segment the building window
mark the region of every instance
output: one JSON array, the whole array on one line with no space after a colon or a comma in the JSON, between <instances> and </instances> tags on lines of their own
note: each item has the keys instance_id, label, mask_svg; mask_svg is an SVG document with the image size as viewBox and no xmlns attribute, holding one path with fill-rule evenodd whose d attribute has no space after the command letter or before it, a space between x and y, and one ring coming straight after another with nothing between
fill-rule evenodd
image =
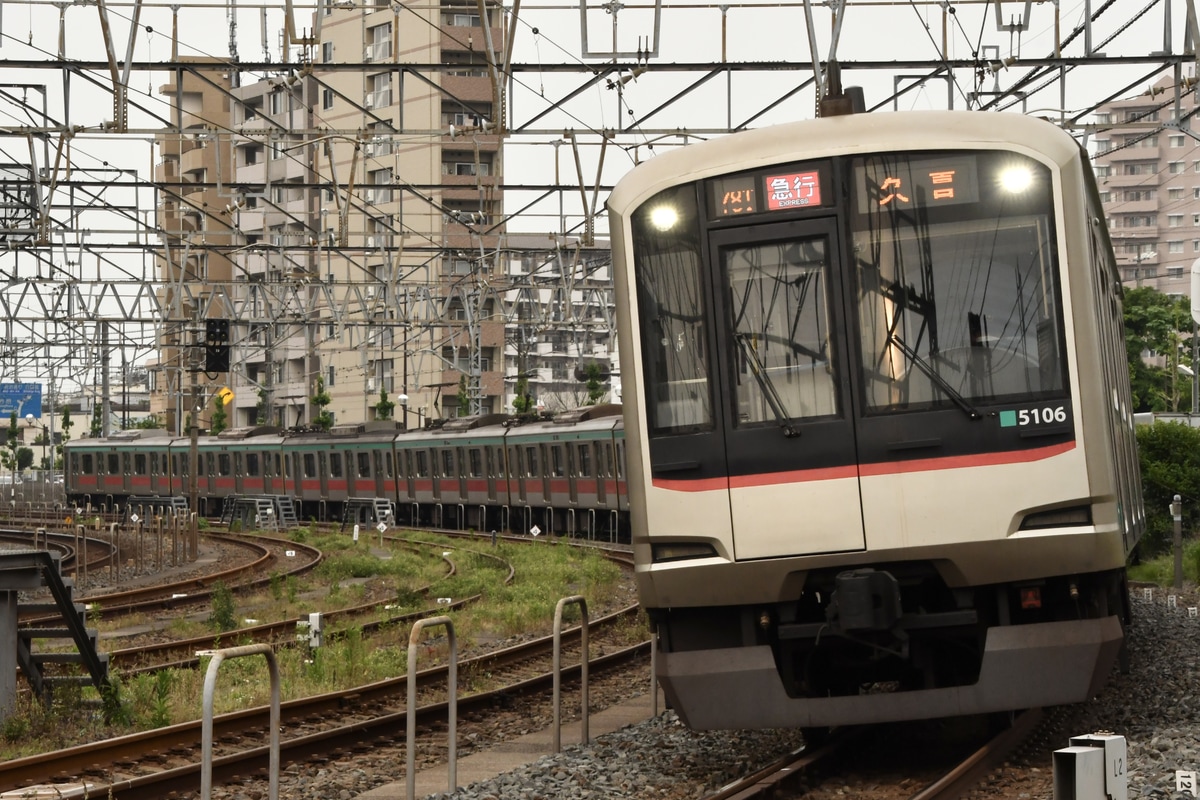
<instances>
[{"instance_id":1,"label":"building window","mask_svg":"<svg viewBox=\"0 0 1200 800\"><path fill-rule=\"evenodd\" d=\"M1183 214L1170 214L1167 219L1168 219L1168 228L1179 227L1183 225Z\"/></svg>"},{"instance_id":2,"label":"building window","mask_svg":"<svg viewBox=\"0 0 1200 800\"><path fill-rule=\"evenodd\" d=\"M1168 252L1172 254L1182 254L1184 251L1183 241L1172 241L1168 243Z\"/></svg>"},{"instance_id":3,"label":"building window","mask_svg":"<svg viewBox=\"0 0 1200 800\"><path fill-rule=\"evenodd\" d=\"M1175 200L1180 200L1185 198L1185 189L1181 187L1168 188L1168 199Z\"/></svg>"},{"instance_id":4,"label":"building window","mask_svg":"<svg viewBox=\"0 0 1200 800\"><path fill-rule=\"evenodd\" d=\"M1105 139L1096 139L1096 151L1098 154L1102 154L1110 152L1112 148L1112 141Z\"/></svg>"},{"instance_id":5,"label":"building window","mask_svg":"<svg viewBox=\"0 0 1200 800\"><path fill-rule=\"evenodd\" d=\"M1168 172L1171 174L1179 174L1184 172L1185 168L1184 162L1180 161L1173 161L1168 163Z\"/></svg>"},{"instance_id":6,"label":"building window","mask_svg":"<svg viewBox=\"0 0 1200 800\"><path fill-rule=\"evenodd\" d=\"M322 108L326 110L331 109L334 104L334 91L330 88L326 87L322 89Z\"/></svg>"},{"instance_id":7,"label":"building window","mask_svg":"<svg viewBox=\"0 0 1200 800\"><path fill-rule=\"evenodd\" d=\"M327 369L326 386L331 387L335 385L335 370L333 366L329 366Z\"/></svg>"},{"instance_id":8,"label":"building window","mask_svg":"<svg viewBox=\"0 0 1200 800\"><path fill-rule=\"evenodd\" d=\"M1173 148L1185 146L1185 136L1180 134L1173 134L1168 137L1169 141L1169 146Z\"/></svg>"},{"instance_id":9,"label":"building window","mask_svg":"<svg viewBox=\"0 0 1200 800\"><path fill-rule=\"evenodd\" d=\"M326 63L330 63L333 61L334 49L333 41L326 41L321 44L322 61Z\"/></svg>"}]
</instances>

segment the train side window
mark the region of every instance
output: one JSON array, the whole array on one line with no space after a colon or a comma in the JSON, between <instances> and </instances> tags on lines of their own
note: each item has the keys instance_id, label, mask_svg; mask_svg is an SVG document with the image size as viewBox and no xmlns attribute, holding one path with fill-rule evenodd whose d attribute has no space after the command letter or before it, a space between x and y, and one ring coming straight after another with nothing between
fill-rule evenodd
<instances>
[{"instance_id":1,"label":"train side window","mask_svg":"<svg viewBox=\"0 0 1200 800\"><path fill-rule=\"evenodd\" d=\"M252 477L257 477L260 473L259 453L247 453L245 456L245 475Z\"/></svg>"},{"instance_id":2,"label":"train side window","mask_svg":"<svg viewBox=\"0 0 1200 800\"><path fill-rule=\"evenodd\" d=\"M592 470L592 445L589 443L585 443L578 446L578 470L577 475L580 477L591 477L593 473Z\"/></svg>"},{"instance_id":3,"label":"train side window","mask_svg":"<svg viewBox=\"0 0 1200 800\"><path fill-rule=\"evenodd\" d=\"M134 473L138 475L148 475L146 454L142 453L136 453L134 459Z\"/></svg>"},{"instance_id":4,"label":"train side window","mask_svg":"<svg viewBox=\"0 0 1200 800\"><path fill-rule=\"evenodd\" d=\"M366 478L371 476L371 454L367 451L361 451L357 453L357 477ZM379 451L375 451L377 455Z\"/></svg>"},{"instance_id":5,"label":"train side window","mask_svg":"<svg viewBox=\"0 0 1200 800\"><path fill-rule=\"evenodd\" d=\"M317 473L316 466L316 453L303 453L303 476L306 478L311 478L316 477Z\"/></svg>"},{"instance_id":6,"label":"train side window","mask_svg":"<svg viewBox=\"0 0 1200 800\"><path fill-rule=\"evenodd\" d=\"M529 477L536 477L540 474L539 469L538 446L527 446L525 449L525 466L526 470L525 474Z\"/></svg>"}]
</instances>

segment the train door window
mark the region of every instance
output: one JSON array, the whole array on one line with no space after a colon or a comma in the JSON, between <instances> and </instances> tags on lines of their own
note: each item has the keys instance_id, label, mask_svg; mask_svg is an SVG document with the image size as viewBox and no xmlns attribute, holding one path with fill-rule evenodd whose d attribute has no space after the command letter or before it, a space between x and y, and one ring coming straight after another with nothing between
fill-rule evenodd
<instances>
[{"instance_id":1,"label":"train door window","mask_svg":"<svg viewBox=\"0 0 1200 800\"><path fill-rule=\"evenodd\" d=\"M366 478L371 476L371 453L367 451L360 451L356 454L357 458L357 476L361 478ZM374 451L378 457L379 451Z\"/></svg>"},{"instance_id":2,"label":"train door window","mask_svg":"<svg viewBox=\"0 0 1200 800\"><path fill-rule=\"evenodd\" d=\"M455 449L456 470L455 475L460 478L465 477L468 466L467 460L464 456L464 451L461 447Z\"/></svg>"},{"instance_id":3,"label":"train door window","mask_svg":"<svg viewBox=\"0 0 1200 800\"><path fill-rule=\"evenodd\" d=\"M211 477L217 475L217 458L215 453L208 453L206 456L206 470L205 474Z\"/></svg>"},{"instance_id":4,"label":"train door window","mask_svg":"<svg viewBox=\"0 0 1200 800\"><path fill-rule=\"evenodd\" d=\"M78 468L77 471L81 474L92 474L94 471L93 459L92 454L84 453L79 460ZM76 455L72 454L72 459L75 459Z\"/></svg>"},{"instance_id":5,"label":"train door window","mask_svg":"<svg viewBox=\"0 0 1200 800\"><path fill-rule=\"evenodd\" d=\"M713 429L713 408L710 388L709 321L711 313L705 306L701 279L703 272L698 238L695 234L698 212L693 184L670 188L644 203L631 221L636 263L637 299L640 318L648 423L653 434L671 434Z\"/></svg>"},{"instance_id":6,"label":"train door window","mask_svg":"<svg viewBox=\"0 0 1200 800\"><path fill-rule=\"evenodd\" d=\"M323 453L319 455L328 457L328 476L335 478L344 478L342 455L341 453L331 452L327 454Z\"/></svg>"},{"instance_id":7,"label":"train door window","mask_svg":"<svg viewBox=\"0 0 1200 800\"><path fill-rule=\"evenodd\" d=\"M223 452L217 455L217 474L220 476L230 476L232 473L232 461L229 453Z\"/></svg>"},{"instance_id":8,"label":"train door window","mask_svg":"<svg viewBox=\"0 0 1200 800\"><path fill-rule=\"evenodd\" d=\"M563 477L566 473L566 467L563 449L563 445L559 444L550 446L551 475L555 477Z\"/></svg>"},{"instance_id":9,"label":"train door window","mask_svg":"<svg viewBox=\"0 0 1200 800\"><path fill-rule=\"evenodd\" d=\"M535 445L525 447L525 474L529 477L535 477L540 474L539 463L539 456L538 447Z\"/></svg>"},{"instance_id":10,"label":"train door window","mask_svg":"<svg viewBox=\"0 0 1200 800\"><path fill-rule=\"evenodd\" d=\"M119 455L115 453L109 453L107 460L107 474L120 474L120 468Z\"/></svg>"},{"instance_id":11,"label":"train door window","mask_svg":"<svg viewBox=\"0 0 1200 800\"><path fill-rule=\"evenodd\" d=\"M618 479L624 479L624 442L617 444L616 457L612 462L616 469L610 469L610 475L614 473Z\"/></svg>"},{"instance_id":12,"label":"train door window","mask_svg":"<svg viewBox=\"0 0 1200 800\"><path fill-rule=\"evenodd\" d=\"M442 477L452 477L456 476L456 472L454 452L453 448L446 447L441 451L442 459Z\"/></svg>"},{"instance_id":13,"label":"train door window","mask_svg":"<svg viewBox=\"0 0 1200 800\"><path fill-rule=\"evenodd\" d=\"M468 473L470 477L478 478L484 476L483 457L483 453L481 448L470 448L468 452L469 466Z\"/></svg>"},{"instance_id":14,"label":"train door window","mask_svg":"<svg viewBox=\"0 0 1200 800\"><path fill-rule=\"evenodd\" d=\"M313 477L329 476L333 475L329 455L323 451L317 452L317 471ZM340 462L339 469L336 477L341 477Z\"/></svg>"},{"instance_id":15,"label":"train door window","mask_svg":"<svg viewBox=\"0 0 1200 800\"><path fill-rule=\"evenodd\" d=\"M233 468L235 476L245 476L245 471L244 464L245 460L243 452L233 452Z\"/></svg>"},{"instance_id":16,"label":"train door window","mask_svg":"<svg viewBox=\"0 0 1200 800\"><path fill-rule=\"evenodd\" d=\"M308 452L303 454L303 478L313 478L317 476L316 457L315 453Z\"/></svg>"},{"instance_id":17,"label":"train door window","mask_svg":"<svg viewBox=\"0 0 1200 800\"><path fill-rule=\"evenodd\" d=\"M593 473L592 468L592 447L591 443L584 443L578 446L578 470L577 475L580 477L591 477Z\"/></svg>"},{"instance_id":18,"label":"train door window","mask_svg":"<svg viewBox=\"0 0 1200 800\"><path fill-rule=\"evenodd\" d=\"M490 478L496 477L496 470L495 466L496 456L499 452L498 448L495 449L489 447L484 448L486 476Z\"/></svg>"},{"instance_id":19,"label":"train door window","mask_svg":"<svg viewBox=\"0 0 1200 800\"><path fill-rule=\"evenodd\" d=\"M258 453L247 453L245 457L245 475L252 477L258 477L260 473L260 459Z\"/></svg>"},{"instance_id":20,"label":"train door window","mask_svg":"<svg viewBox=\"0 0 1200 800\"><path fill-rule=\"evenodd\" d=\"M413 472L418 477L429 477L429 465L428 452L423 449L415 451L414 456Z\"/></svg>"},{"instance_id":21,"label":"train door window","mask_svg":"<svg viewBox=\"0 0 1200 800\"><path fill-rule=\"evenodd\" d=\"M282 459L280 453L273 453L273 474L277 476L282 476Z\"/></svg>"},{"instance_id":22,"label":"train door window","mask_svg":"<svg viewBox=\"0 0 1200 800\"><path fill-rule=\"evenodd\" d=\"M142 453L136 453L134 456L134 474L139 475L148 475L146 454Z\"/></svg>"}]
</instances>

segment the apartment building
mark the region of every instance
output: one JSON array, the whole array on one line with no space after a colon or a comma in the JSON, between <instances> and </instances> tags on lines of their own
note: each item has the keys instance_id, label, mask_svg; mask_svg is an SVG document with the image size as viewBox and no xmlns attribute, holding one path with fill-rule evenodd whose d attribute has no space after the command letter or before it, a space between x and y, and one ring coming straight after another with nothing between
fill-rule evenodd
<instances>
[{"instance_id":1,"label":"apartment building","mask_svg":"<svg viewBox=\"0 0 1200 800\"><path fill-rule=\"evenodd\" d=\"M1200 143L1192 133L1190 119L1183 129L1173 124L1176 86L1172 77L1158 80L1148 92L1135 98L1115 101L1100 107L1095 115L1094 164L1101 197L1123 282L1127 286L1148 286L1169 294L1190 295L1190 268L1200 256ZM1190 86L1181 87L1181 115L1188 119L1197 109L1197 95Z\"/></svg>"},{"instance_id":2,"label":"apartment building","mask_svg":"<svg viewBox=\"0 0 1200 800\"><path fill-rule=\"evenodd\" d=\"M197 274L232 285L231 371L220 379L233 391L228 425L274 424L289 427L313 422L318 384L331 399L324 409L340 424L377 418L386 393L395 417L410 425L460 412L503 410L505 325L494 283L504 275L499 251L503 236L500 139L492 118L496 96L482 47L489 38L498 49L503 42L498 19L481 20L477 3L453 2L423 6L327 2L317 11L299 68L242 86L235 77L209 91L182 91L166 85L162 93L183 103L181 128L204 127L211 157L224 159L220 165L194 162L195 137L162 135L161 180L169 183L188 174L204 179L206 195L183 195L204 210L205 242L227 243L219 272L211 262ZM165 340L159 375L183 359L179 346L186 334L180 330ZM176 200L159 204L165 230L184 226ZM159 271L166 284L178 270L164 260ZM190 229L183 227L175 244L185 243Z\"/></svg>"},{"instance_id":3,"label":"apartment building","mask_svg":"<svg viewBox=\"0 0 1200 800\"><path fill-rule=\"evenodd\" d=\"M222 134L229 118L231 77L218 60L182 59L193 61L204 73L180 71L158 91L171 102L174 117L172 129L156 135L159 157L154 176L159 187L156 211L164 244L156 256L160 303L170 321L160 333L158 358L148 363L148 384L151 414L169 431L184 434L194 404L202 405L198 420L207 420L210 410L204 401L222 386L225 376L202 372L203 354L196 344L202 341L204 318L209 315L213 286L229 283L235 270L228 253L238 238L227 218L218 212L225 204L222 187L229 175L230 139Z\"/></svg>"}]
</instances>

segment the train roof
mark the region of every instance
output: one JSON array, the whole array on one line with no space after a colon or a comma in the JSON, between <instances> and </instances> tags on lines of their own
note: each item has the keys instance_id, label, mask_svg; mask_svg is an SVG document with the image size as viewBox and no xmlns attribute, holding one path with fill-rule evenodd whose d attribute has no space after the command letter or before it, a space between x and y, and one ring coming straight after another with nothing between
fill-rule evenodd
<instances>
[{"instance_id":1,"label":"train roof","mask_svg":"<svg viewBox=\"0 0 1200 800\"><path fill-rule=\"evenodd\" d=\"M882 149L933 150L964 147L982 149L1022 149L1061 164L1079 156L1080 146L1069 134L1044 119L1006 112L952 111L904 111L851 114L781 124L723 136L661 153L644 162L618 182L608 198L608 207L619 212L636 206L657 192L683 182L800 159L860 154Z\"/></svg>"}]
</instances>

